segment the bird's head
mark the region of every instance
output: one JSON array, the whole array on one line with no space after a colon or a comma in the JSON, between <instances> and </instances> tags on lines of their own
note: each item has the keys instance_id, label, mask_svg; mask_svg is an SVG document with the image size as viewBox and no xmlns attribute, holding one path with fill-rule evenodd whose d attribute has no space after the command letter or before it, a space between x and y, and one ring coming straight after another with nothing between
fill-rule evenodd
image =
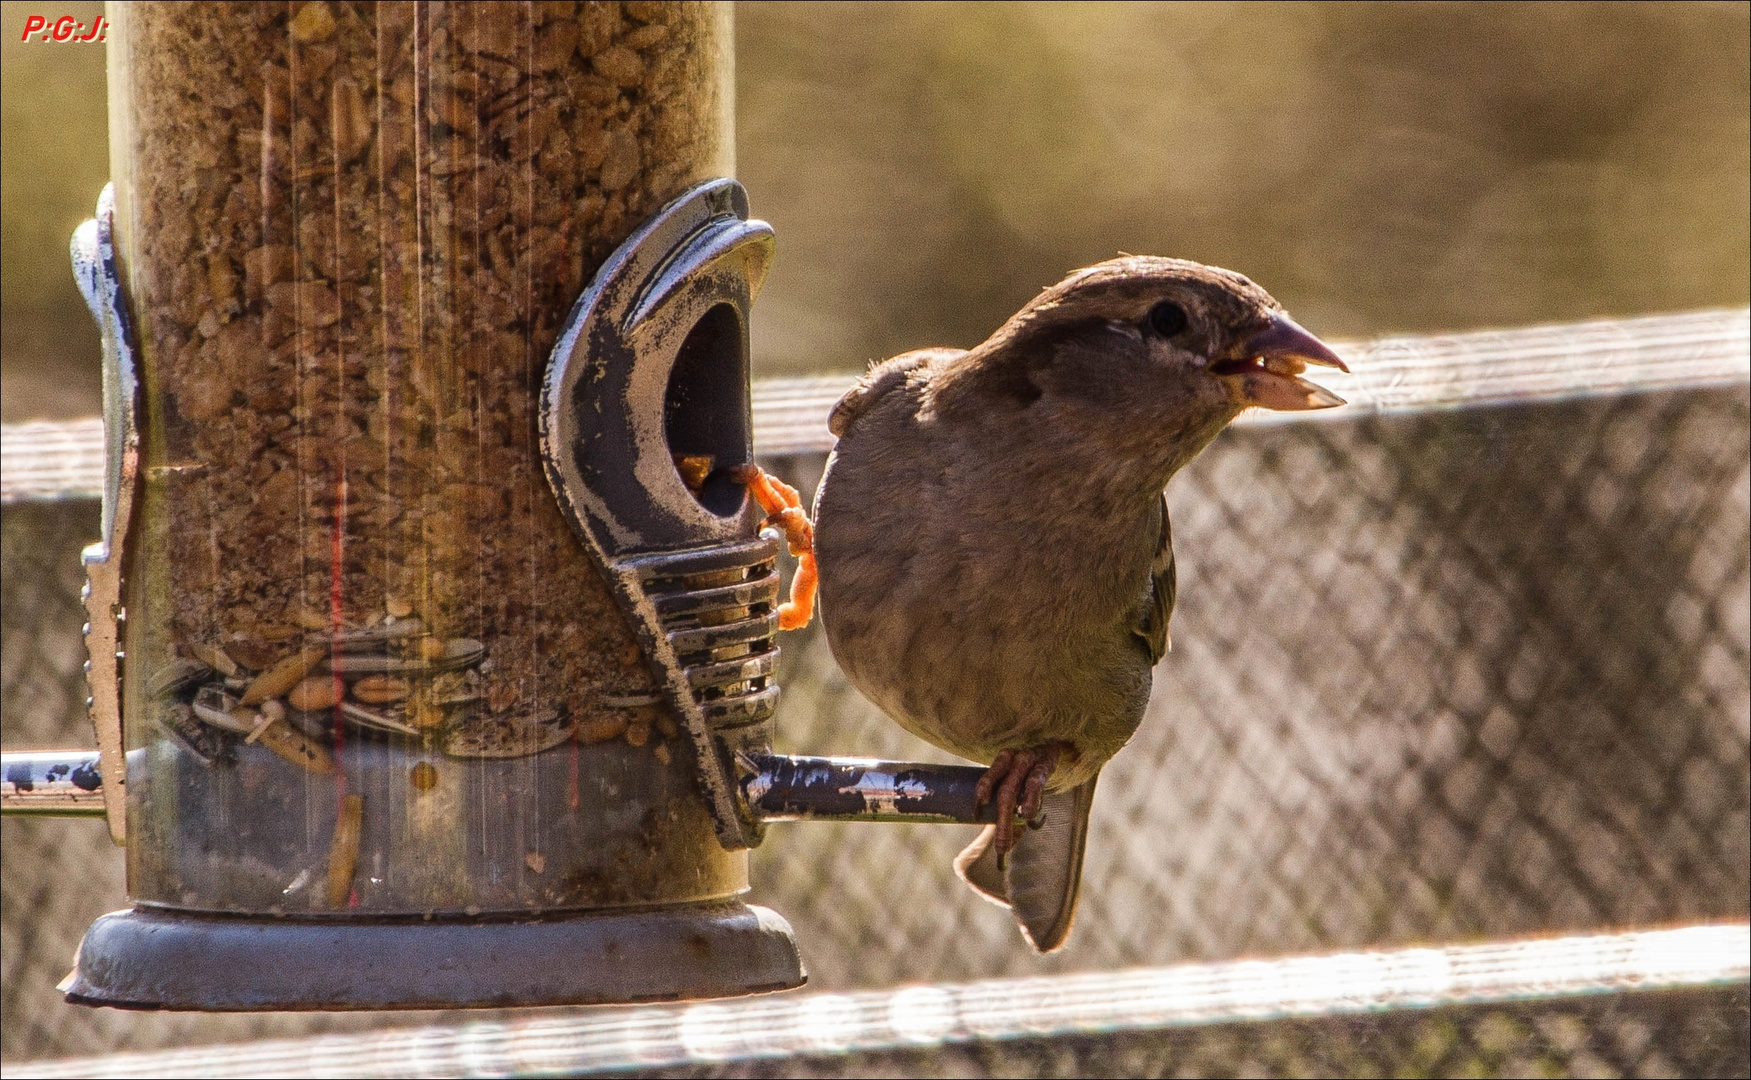
<instances>
[{"instance_id":1,"label":"bird's head","mask_svg":"<svg viewBox=\"0 0 1751 1080\"><path fill-rule=\"evenodd\" d=\"M1041 293L967 356L944 388L948 395L997 414L1024 410L1054 428L1071 431L1115 456L1161 458L1170 472L1196 453L1245 407L1310 411L1344 404L1335 394L1300 377L1309 364L1349 370L1335 353L1292 320L1269 294L1241 274L1188 261L1147 256L1127 256L1083 269Z\"/></svg>"}]
</instances>

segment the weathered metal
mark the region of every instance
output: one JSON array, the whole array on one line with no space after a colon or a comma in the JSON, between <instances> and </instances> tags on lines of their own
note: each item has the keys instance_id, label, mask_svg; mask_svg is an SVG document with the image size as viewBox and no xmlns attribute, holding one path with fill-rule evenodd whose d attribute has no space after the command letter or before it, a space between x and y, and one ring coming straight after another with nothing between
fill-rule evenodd
<instances>
[{"instance_id":1,"label":"weathered metal","mask_svg":"<svg viewBox=\"0 0 1751 1080\"><path fill-rule=\"evenodd\" d=\"M126 546L138 491L140 453L137 423L138 375L133 328L118 263L115 233L115 189L110 183L100 192L95 218L82 224L73 235L70 252L76 281L99 327L102 342L105 437L105 475L102 493L102 538L81 552L88 579L82 595L86 610L87 677L91 695L87 701L100 753L99 769L105 781L101 789L111 838L120 847L127 841L127 799L120 664Z\"/></svg>"},{"instance_id":2,"label":"weathered metal","mask_svg":"<svg viewBox=\"0 0 1751 1080\"><path fill-rule=\"evenodd\" d=\"M68 751L6 752L0 762L0 809L7 814L33 814L63 816L103 816L106 810L99 752L92 750Z\"/></svg>"},{"instance_id":3,"label":"weathered metal","mask_svg":"<svg viewBox=\"0 0 1751 1080\"><path fill-rule=\"evenodd\" d=\"M548 480L575 531L598 562L643 645L668 704L683 720L720 843L731 851L760 843L760 821L737 799L733 755L770 751L777 689L769 678L775 656L776 543L755 536L750 506L726 470L752 459L747 326L750 310L770 264L774 243L771 227L750 218L746 193L733 179L718 179L699 184L664 207L611 256L573 309L553 354L542 392L541 447ZM683 460L700 463L696 491L678 468Z\"/></svg>"},{"instance_id":4,"label":"weathered metal","mask_svg":"<svg viewBox=\"0 0 1751 1080\"><path fill-rule=\"evenodd\" d=\"M883 821L921 823L991 823L996 819L993 803L974 807L975 787L985 771L982 767L874 760L743 753L737 757L740 791L749 815L763 821ZM104 811L96 750L69 751L7 752L0 763L5 785L0 787L0 804L5 813L100 817ZM765 658L742 662L754 667L766 664ZM708 708L708 719L718 715ZM191 733L206 731L197 725Z\"/></svg>"},{"instance_id":5,"label":"weathered metal","mask_svg":"<svg viewBox=\"0 0 1751 1080\"><path fill-rule=\"evenodd\" d=\"M294 918L271 920L199 915L143 907L104 915L87 932L74 973L62 987L70 1002L123 1008L242 1011L399 1009L632 1003L764 992L799 987L805 980L788 924L772 912L731 900L615 913L573 912L506 920L463 918L349 920Z\"/></svg>"},{"instance_id":6,"label":"weathered metal","mask_svg":"<svg viewBox=\"0 0 1751 1080\"><path fill-rule=\"evenodd\" d=\"M741 788L753 813L765 821L873 821L959 823L992 823L997 819L994 801L975 806L975 789L986 770L982 767L839 758L744 754L738 761L742 768Z\"/></svg>"}]
</instances>

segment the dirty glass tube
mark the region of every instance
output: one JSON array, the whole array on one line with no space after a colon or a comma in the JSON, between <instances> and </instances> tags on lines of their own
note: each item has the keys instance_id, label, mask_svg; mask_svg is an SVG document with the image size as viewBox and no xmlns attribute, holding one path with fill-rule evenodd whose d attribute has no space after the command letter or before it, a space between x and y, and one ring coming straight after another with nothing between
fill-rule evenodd
<instances>
[{"instance_id":1,"label":"dirty glass tube","mask_svg":"<svg viewBox=\"0 0 1751 1080\"><path fill-rule=\"evenodd\" d=\"M141 337L144 486L129 547L124 702L128 745L145 756L130 772L129 892L135 902L221 912L479 913L644 904L732 895L746 888L745 856L720 849L696 785L689 752L610 593L556 508L536 452L536 400L545 363L567 309L600 263L649 213L699 179L733 173L728 5L671 3L308 3L111 4L112 154L124 275Z\"/></svg>"}]
</instances>

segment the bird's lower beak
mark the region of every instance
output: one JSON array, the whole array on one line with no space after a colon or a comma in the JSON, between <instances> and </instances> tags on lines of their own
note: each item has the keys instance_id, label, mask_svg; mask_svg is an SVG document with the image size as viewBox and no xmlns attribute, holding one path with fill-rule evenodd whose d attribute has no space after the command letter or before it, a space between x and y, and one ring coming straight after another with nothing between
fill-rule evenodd
<instances>
[{"instance_id":1,"label":"bird's lower beak","mask_svg":"<svg viewBox=\"0 0 1751 1080\"><path fill-rule=\"evenodd\" d=\"M1323 343L1280 311L1265 328L1248 338L1233 358L1216 362L1210 370L1225 380L1236 400L1245 407L1255 406L1280 411L1302 411L1329 408L1344 404L1344 400L1323 387L1298 377L1309 364L1349 371L1342 359Z\"/></svg>"}]
</instances>

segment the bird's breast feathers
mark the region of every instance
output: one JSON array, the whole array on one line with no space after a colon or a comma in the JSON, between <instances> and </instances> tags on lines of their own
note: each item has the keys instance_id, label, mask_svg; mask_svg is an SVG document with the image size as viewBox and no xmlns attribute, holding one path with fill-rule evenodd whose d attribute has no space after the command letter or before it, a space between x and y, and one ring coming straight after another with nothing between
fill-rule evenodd
<instances>
[{"instance_id":1,"label":"bird's breast feathers","mask_svg":"<svg viewBox=\"0 0 1751 1080\"><path fill-rule=\"evenodd\" d=\"M1016 496L1034 497L997 475L1006 465L957 453L955 434L919 415L923 388L892 369L879 375L871 397L860 400L822 480L816 506L821 616L835 655L853 685L911 731L934 744L975 760L988 760L999 749L1057 739L1088 747L1096 768L1129 739L1146 705L1151 660L1134 631L1139 599L1148 588L1154 544L1131 551L1103 536L1103 523L1039 513L1040 505L1017 505ZM937 455L928 469L894 468L899 455Z\"/></svg>"}]
</instances>

